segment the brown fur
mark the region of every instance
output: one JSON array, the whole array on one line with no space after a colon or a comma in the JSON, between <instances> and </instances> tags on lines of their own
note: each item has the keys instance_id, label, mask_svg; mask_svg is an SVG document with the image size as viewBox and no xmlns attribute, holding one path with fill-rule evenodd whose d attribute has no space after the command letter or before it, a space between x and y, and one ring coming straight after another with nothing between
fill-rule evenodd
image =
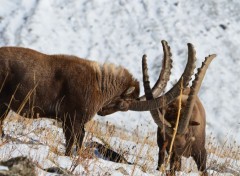
<instances>
[{"instance_id":1,"label":"brown fur","mask_svg":"<svg viewBox=\"0 0 240 176\"><path fill-rule=\"evenodd\" d=\"M73 144L77 141L78 146L82 145L84 134L84 124L90 120L98 112L102 115L106 115L115 112L114 105L121 99L126 99L137 98L139 95L139 84L126 69L109 64L101 65L95 62L68 55L48 55L29 49L14 47L2 47L0 50L0 87L3 86L0 95L0 127L9 108L15 111L21 110L20 114L30 117L36 117L37 113L41 117L57 118L64 123L63 127L66 139L66 155L70 155ZM31 95L27 99L22 110L19 109L30 91L32 91ZM104 107L112 107L111 111L104 112Z\"/></svg>"},{"instance_id":2,"label":"brown fur","mask_svg":"<svg viewBox=\"0 0 240 176\"><path fill-rule=\"evenodd\" d=\"M190 124L187 131L184 135L177 134L174 142L173 149L173 153L171 157L170 163L170 167L173 174L177 170L179 171L181 168L181 156L189 157L192 156L196 163L200 171L206 171L206 158L207 156L205 146L205 130L206 122L205 111L199 98L197 98L190 121L191 125ZM159 151L158 170L164 161L165 152L163 148L167 142L166 150L169 151L170 144L172 139L171 135L166 134L166 140L164 141L163 135L161 130L162 129L158 128L157 138L157 142L159 147ZM179 107L178 108L179 97L175 101L168 105L168 107L166 110L165 119L172 124L173 128L175 125L176 119ZM186 103L189 92L189 87L183 92L182 101L182 111ZM198 124L200 125L195 126L191 126Z\"/></svg>"}]
</instances>

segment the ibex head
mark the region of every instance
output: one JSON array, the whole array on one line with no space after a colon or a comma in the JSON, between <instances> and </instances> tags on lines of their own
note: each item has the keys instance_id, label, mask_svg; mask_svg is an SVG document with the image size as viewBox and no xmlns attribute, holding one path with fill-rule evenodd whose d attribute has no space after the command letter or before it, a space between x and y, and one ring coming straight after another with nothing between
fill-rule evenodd
<instances>
[{"instance_id":1,"label":"ibex head","mask_svg":"<svg viewBox=\"0 0 240 176\"><path fill-rule=\"evenodd\" d=\"M125 101L129 100L136 99L139 97L140 88L139 87L139 82L134 78L132 76L126 69L122 68L121 67L121 71L115 71L118 77L113 81L111 77L110 81L114 83L110 84L112 83L106 83L106 84L109 88L108 93L106 92L107 95L111 94L112 89L116 89L115 90L119 89L119 93L114 95L113 97L111 96L108 101L104 102L104 104L98 112L97 114L103 116L111 114L119 110L117 107L118 103L121 101ZM119 80L121 77L122 81ZM117 84L113 82L118 82Z\"/></svg>"}]
</instances>

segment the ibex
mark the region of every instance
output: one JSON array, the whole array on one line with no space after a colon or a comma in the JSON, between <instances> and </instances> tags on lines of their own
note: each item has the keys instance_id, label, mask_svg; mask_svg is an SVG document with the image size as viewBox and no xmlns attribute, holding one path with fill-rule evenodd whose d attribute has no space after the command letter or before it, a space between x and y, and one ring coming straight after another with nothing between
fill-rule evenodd
<instances>
[{"instance_id":1,"label":"ibex","mask_svg":"<svg viewBox=\"0 0 240 176\"><path fill-rule=\"evenodd\" d=\"M199 171L201 171L207 175L206 168L206 161L207 155L205 147L205 130L206 122L205 111L203 106L201 102L197 96L199 90L204 76L208 66L215 56L216 55L210 55L204 61L201 68L199 68L191 87L185 87L182 93L182 95L178 94L172 102L158 109L150 111L152 116L154 120L158 125L157 136L157 142L159 149L158 168L157 166L158 171L164 162L165 150L171 155L170 164L170 169L172 174L181 169L181 156L187 157L192 156L196 163ZM163 91L169 79L171 71L172 66L172 62L170 48L165 41L162 42L165 52L165 56L163 60L162 69L159 79L159 88L157 93L152 91L150 87L146 57L144 54L142 61L143 74L144 92L145 90L146 99L152 99L160 95ZM180 107L182 110L180 116L179 126L175 138L173 146L173 151L169 153L171 143L178 113ZM195 61L195 51L192 45L188 43L189 53L188 60ZM179 107L180 95L181 97L181 102L182 106Z\"/></svg>"},{"instance_id":2,"label":"ibex","mask_svg":"<svg viewBox=\"0 0 240 176\"><path fill-rule=\"evenodd\" d=\"M145 101L143 96L139 98L139 82L123 67L117 67L111 64L99 64L95 62L79 58L75 56L63 55L47 55L30 49L17 47L1 47L0 52L0 133L2 133L2 124L7 113L10 109L27 117L34 117L38 116L42 117L55 118L63 122L63 129L66 140L66 155L71 155L73 144L77 142L77 147L81 147L85 133L84 124L93 118L96 113L100 115L107 115L119 111L125 111L129 110L138 111L147 111L160 108L172 102L179 94L180 89L178 83L168 92L162 96L152 100ZM194 65L190 58L189 62L183 74L183 87L186 87L191 76ZM159 86L159 81L157 81L152 92L158 92Z\"/></svg>"},{"instance_id":3,"label":"ibex","mask_svg":"<svg viewBox=\"0 0 240 176\"><path fill-rule=\"evenodd\" d=\"M64 123L63 128L66 140L66 155L70 155L73 144L77 141L78 145L81 146L84 136L84 124L90 120L98 111L101 115L101 110L105 107L112 108L118 99L136 99L139 95L139 83L124 67L117 67L112 64L105 64L101 65L96 62L83 59L74 56L64 55L47 55L30 49L17 47L2 47L0 51L0 124L2 132L2 123L9 109L28 117L34 117L39 116L41 117L56 118ZM116 112L112 110L107 113L108 114Z\"/></svg>"}]
</instances>

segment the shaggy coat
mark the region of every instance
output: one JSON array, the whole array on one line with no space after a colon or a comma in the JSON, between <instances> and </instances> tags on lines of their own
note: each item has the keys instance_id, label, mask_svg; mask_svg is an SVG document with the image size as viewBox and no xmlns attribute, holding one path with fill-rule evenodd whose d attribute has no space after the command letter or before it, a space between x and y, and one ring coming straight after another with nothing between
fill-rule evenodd
<instances>
[{"instance_id":1,"label":"shaggy coat","mask_svg":"<svg viewBox=\"0 0 240 176\"><path fill-rule=\"evenodd\" d=\"M1 125L9 109L27 117L42 117L55 118L63 122L63 127L66 139L66 155L70 155L73 144L77 142L78 146L82 145L84 134L84 124L93 118L97 112L101 113L105 106L111 109L119 99L137 98L139 95L139 83L125 68L117 67L112 64L105 64L101 65L96 62L83 59L74 56L64 55L47 55L30 49L14 47L2 47L0 50L0 115L0 125ZM102 114L105 115L116 112L112 109Z\"/></svg>"}]
</instances>

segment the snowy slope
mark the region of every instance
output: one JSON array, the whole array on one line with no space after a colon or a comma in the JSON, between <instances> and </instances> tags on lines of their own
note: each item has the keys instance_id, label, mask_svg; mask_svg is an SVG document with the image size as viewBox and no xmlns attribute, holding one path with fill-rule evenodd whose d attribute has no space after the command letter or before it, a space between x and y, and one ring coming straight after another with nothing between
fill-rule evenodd
<instances>
[{"instance_id":1,"label":"snowy slope","mask_svg":"<svg viewBox=\"0 0 240 176\"><path fill-rule=\"evenodd\" d=\"M217 58L210 66L203 83L200 95L207 112L207 134L213 133L221 143L225 142L227 137L231 136L240 143L240 107L238 102L240 98L240 83L238 82L240 74L240 31L239 25L240 19L240 0L206 0L202 1L194 0L183 0L165 1L153 0L149 1L139 0L134 1L124 0L90 0L10 0L0 0L0 46L13 45L27 47L50 54L58 53L71 54L101 62L110 62L122 65L130 70L138 80L141 80L141 57L145 52L148 56L148 61L151 72L150 74L152 83L156 80L161 64L162 53L161 40L167 40L172 50L174 62L171 83L178 79L185 66L187 55L187 43L191 41L195 46L199 65L208 54L217 53ZM125 113L117 113L105 118L101 117L94 117L101 121L110 121L132 132L138 126L144 126L143 136L157 128L148 112L142 113L127 112Z\"/></svg>"},{"instance_id":2,"label":"snowy slope","mask_svg":"<svg viewBox=\"0 0 240 176\"><path fill-rule=\"evenodd\" d=\"M122 134L117 136L111 135L110 128L108 128L107 132L98 132L95 128L95 133L87 132L85 136L85 149L81 155L74 155L70 157L64 156L65 148L64 146L65 142L63 132L61 127L59 127L55 121L51 119L27 119L19 116L14 113L9 113L9 116L5 119L4 130L6 137L0 143L0 161L20 156L25 156L33 161L37 169L37 175L58 175L55 173L48 173L42 169L45 169L54 167L60 168L73 174L79 176L97 176L101 175L108 176L112 175L117 176L129 175L136 176L142 176L165 175L156 170L158 158L158 148L156 144L156 140L151 142L146 138L137 137L137 140L132 140L131 136L136 136L136 132L125 136L125 140L123 139L124 135ZM227 144L218 146L219 148L215 145L213 139L208 139L206 147L208 151L207 164L207 172L213 176L232 176L239 175L240 171L240 162L239 147ZM129 164L109 161L109 155L107 156L98 148L91 148L91 143L94 141L99 142L103 144L107 141L108 146L121 155L129 162ZM178 175L185 176L195 176L199 175L196 165L192 158L186 158L182 157L182 170L176 174ZM8 170L8 168L1 166L1 162L0 163L0 174L1 176L1 171Z\"/></svg>"}]
</instances>

